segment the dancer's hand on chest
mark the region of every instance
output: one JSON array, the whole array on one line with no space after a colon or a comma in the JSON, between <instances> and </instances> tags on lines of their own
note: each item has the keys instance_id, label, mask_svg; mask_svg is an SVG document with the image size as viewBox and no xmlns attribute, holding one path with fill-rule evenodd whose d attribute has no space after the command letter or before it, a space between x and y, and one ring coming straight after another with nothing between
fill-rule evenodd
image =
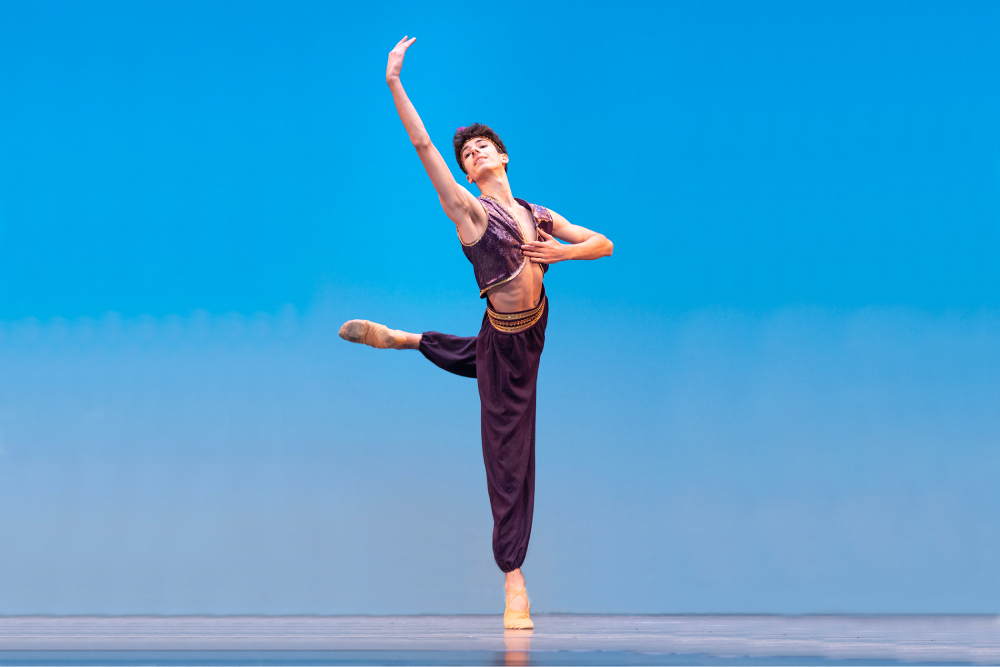
<instances>
[{"instance_id":1,"label":"dancer's hand on chest","mask_svg":"<svg viewBox=\"0 0 1000 667\"><path fill-rule=\"evenodd\" d=\"M521 246L522 254L534 263L541 263L550 264L569 259L567 246L561 243L553 237L540 229L537 229L538 240L527 243Z\"/></svg>"}]
</instances>

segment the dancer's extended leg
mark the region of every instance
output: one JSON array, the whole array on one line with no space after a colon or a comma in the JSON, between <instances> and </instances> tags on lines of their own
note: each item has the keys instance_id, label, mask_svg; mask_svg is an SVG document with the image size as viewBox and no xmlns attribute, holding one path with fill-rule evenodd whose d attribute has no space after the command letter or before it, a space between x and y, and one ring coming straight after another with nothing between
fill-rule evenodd
<instances>
[{"instance_id":1,"label":"dancer's extended leg","mask_svg":"<svg viewBox=\"0 0 1000 667\"><path fill-rule=\"evenodd\" d=\"M465 377L477 378L476 355L478 336L468 337L461 337L430 331L421 334L418 349L426 358L439 367L449 372Z\"/></svg>"}]
</instances>

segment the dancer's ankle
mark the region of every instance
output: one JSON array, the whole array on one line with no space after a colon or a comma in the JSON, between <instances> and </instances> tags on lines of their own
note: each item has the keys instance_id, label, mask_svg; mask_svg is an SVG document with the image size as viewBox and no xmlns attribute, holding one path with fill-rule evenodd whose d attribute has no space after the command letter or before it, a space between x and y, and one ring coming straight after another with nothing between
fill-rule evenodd
<instances>
[{"instance_id":1,"label":"dancer's ankle","mask_svg":"<svg viewBox=\"0 0 1000 667\"><path fill-rule=\"evenodd\" d=\"M419 349L422 336L422 334L411 333L397 330L397 333L401 334L404 338L403 344L396 349Z\"/></svg>"},{"instance_id":2,"label":"dancer's ankle","mask_svg":"<svg viewBox=\"0 0 1000 667\"><path fill-rule=\"evenodd\" d=\"M525 587L525 580L519 568L505 573L505 590L510 591L523 590Z\"/></svg>"},{"instance_id":3,"label":"dancer's ankle","mask_svg":"<svg viewBox=\"0 0 1000 667\"><path fill-rule=\"evenodd\" d=\"M509 601L508 603L511 610L518 611L523 611L528 609L528 601L525 594L519 595L509 599L509 594L518 591L525 591L525 583L524 578L519 568L505 574L505 590L508 594Z\"/></svg>"}]
</instances>

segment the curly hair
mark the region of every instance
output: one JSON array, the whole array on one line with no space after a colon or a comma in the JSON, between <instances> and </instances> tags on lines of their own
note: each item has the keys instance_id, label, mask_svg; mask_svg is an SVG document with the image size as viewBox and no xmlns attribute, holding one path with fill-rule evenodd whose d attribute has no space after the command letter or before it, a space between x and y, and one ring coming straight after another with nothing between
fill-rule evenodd
<instances>
[{"instance_id":1,"label":"curly hair","mask_svg":"<svg viewBox=\"0 0 1000 667\"><path fill-rule=\"evenodd\" d=\"M507 151L502 141L495 131L486 125L478 123L474 123L470 126L457 128L453 139L453 143L456 159L463 172L468 173L464 165L461 154L464 146L469 140L482 137L493 143L500 154L507 154ZM504 164L505 171L507 171L507 164Z\"/></svg>"}]
</instances>

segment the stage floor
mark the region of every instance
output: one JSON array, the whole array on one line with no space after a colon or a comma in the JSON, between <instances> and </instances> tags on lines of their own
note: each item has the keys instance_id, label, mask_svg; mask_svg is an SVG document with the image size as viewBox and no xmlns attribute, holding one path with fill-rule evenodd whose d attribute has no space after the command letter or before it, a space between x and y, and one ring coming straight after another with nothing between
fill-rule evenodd
<instances>
[{"instance_id":1,"label":"stage floor","mask_svg":"<svg viewBox=\"0 0 1000 667\"><path fill-rule=\"evenodd\" d=\"M536 614L534 631L503 631L500 616L104 617L0 617L0 665L747 665L1000 664L1000 616L872 616L816 615L801 616L709 615L652 616Z\"/></svg>"}]
</instances>

